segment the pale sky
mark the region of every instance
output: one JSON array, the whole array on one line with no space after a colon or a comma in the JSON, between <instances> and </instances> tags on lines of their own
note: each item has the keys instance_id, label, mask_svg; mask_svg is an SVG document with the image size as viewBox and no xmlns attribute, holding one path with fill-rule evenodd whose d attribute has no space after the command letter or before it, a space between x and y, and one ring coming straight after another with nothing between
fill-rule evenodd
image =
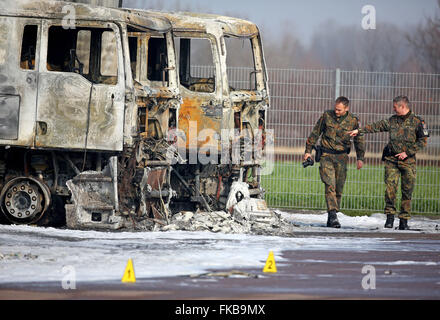
<instances>
[{"instance_id":1,"label":"pale sky","mask_svg":"<svg viewBox=\"0 0 440 320\"><path fill-rule=\"evenodd\" d=\"M328 24L352 25L361 28L361 22L364 16L361 11L364 5L373 5L376 10L376 30L380 31L381 23L392 23L409 30L428 16L432 16L438 7L437 0L317 0L213 0L209 1L203 0L123 0L123 6L127 7L142 6L146 8L159 4L163 6L165 10L172 11L178 9L190 9L196 12L207 12L228 15L247 19L257 24L266 36L275 34L279 29L288 28L295 33L302 42L308 45L314 32L319 28L324 28Z\"/></svg>"}]
</instances>

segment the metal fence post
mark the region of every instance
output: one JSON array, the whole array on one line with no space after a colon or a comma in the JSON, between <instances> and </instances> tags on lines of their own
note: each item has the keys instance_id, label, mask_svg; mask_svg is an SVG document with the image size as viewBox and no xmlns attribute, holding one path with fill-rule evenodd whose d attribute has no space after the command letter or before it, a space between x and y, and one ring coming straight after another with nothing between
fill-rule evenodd
<instances>
[{"instance_id":1,"label":"metal fence post","mask_svg":"<svg viewBox=\"0 0 440 320\"><path fill-rule=\"evenodd\" d=\"M336 70L335 81L335 99L337 99L340 95L340 79L341 71L338 67Z\"/></svg>"}]
</instances>

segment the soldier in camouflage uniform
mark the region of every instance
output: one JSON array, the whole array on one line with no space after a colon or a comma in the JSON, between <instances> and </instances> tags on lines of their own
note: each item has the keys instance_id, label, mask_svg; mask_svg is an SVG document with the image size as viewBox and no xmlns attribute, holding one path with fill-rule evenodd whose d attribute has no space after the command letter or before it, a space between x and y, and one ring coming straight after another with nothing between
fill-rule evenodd
<instances>
[{"instance_id":1,"label":"soldier in camouflage uniform","mask_svg":"<svg viewBox=\"0 0 440 320\"><path fill-rule=\"evenodd\" d=\"M349 100L345 97L336 98L334 110L329 110L325 111L316 124L306 143L304 158L306 160L311 157L312 149L321 136L321 145L316 148L322 149L322 155L320 159L320 166L319 170L321 179L325 186L325 196L328 214L327 226L330 227L340 228L340 224L337 218L337 213L340 207L343 189L346 179L348 156L351 144L351 138L347 131L359 129L359 120L356 116L349 112ZM354 137L354 142L357 158L357 169L361 169L363 165L365 150L364 138L361 136Z\"/></svg>"},{"instance_id":2,"label":"soldier in camouflage uniform","mask_svg":"<svg viewBox=\"0 0 440 320\"><path fill-rule=\"evenodd\" d=\"M387 217L385 228L392 228L396 211L395 204L399 179L401 176L401 187L402 199L401 204L399 229L404 230L409 229L407 221L410 217L412 191L413 193L416 177L416 153L426 146L428 134L423 119L416 115L411 111L408 98L404 96L399 96L393 99L393 107L395 115L388 119L379 121L368 125L358 130L354 130L350 132L351 136L359 136L365 133L389 132L389 141L384 150L382 159L385 163L385 177L384 177L386 189L385 194L385 213Z\"/></svg>"}]
</instances>

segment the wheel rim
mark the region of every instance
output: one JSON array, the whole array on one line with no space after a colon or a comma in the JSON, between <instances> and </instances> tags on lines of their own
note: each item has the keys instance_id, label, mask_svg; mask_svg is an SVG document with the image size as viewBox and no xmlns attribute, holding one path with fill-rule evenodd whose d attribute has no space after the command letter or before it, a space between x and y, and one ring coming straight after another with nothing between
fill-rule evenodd
<instances>
[{"instance_id":1,"label":"wheel rim","mask_svg":"<svg viewBox=\"0 0 440 320\"><path fill-rule=\"evenodd\" d=\"M4 187L0 197L2 210L8 220L14 223L21 224L28 224L37 222L45 213L50 201L50 192L47 186L41 182L33 178L25 177L19 177L8 182Z\"/></svg>"}]
</instances>

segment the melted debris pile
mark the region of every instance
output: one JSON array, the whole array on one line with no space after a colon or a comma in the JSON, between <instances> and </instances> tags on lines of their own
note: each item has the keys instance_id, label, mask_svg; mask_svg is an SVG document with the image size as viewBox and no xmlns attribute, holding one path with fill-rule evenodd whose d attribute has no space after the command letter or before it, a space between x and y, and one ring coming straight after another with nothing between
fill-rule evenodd
<instances>
[{"instance_id":1,"label":"melted debris pile","mask_svg":"<svg viewBox=\"0 0 440 320\"><path fill-rule=\"evenodd\" d=\"M187 231L205 231L238 234L254 234L277 235L287 235L292 233L292 225L280 217L279 213L271 212L264 215L260 213L247 213L245 216L236 210L232 214L224 211L202 212L180 212L172 217L168 225L160 227L158 230L163 231L172 231L176 230Z\"/></svg>"},{"instance_id":2,"label":"melted debris pile","mask_svg":"<svg viewBox=\"0 0 440 320\"><path fill-rule=\"evenodd\" d=\"M226 210L222 211L181 211L171 216L167 216L167 220L147 218L141 219L131 216L131 222L127 222L124 227L129 229L149 231L205 231L234 234L256 234L267 235L290 236L293 234L294 225L282 218L281 214L267 208L267 204L263 199L255 198L251 198L246 184L241 182L233 182L230 194L227 201Z\"/></svg>"}]
</instances>

